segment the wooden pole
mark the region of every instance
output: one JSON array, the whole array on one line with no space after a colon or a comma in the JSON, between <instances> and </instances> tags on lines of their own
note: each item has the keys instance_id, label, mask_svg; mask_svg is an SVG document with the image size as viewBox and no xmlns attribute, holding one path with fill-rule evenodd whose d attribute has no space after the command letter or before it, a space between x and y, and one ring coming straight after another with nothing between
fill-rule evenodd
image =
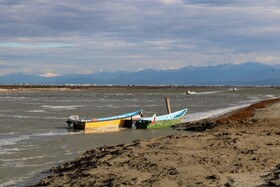
<instances>
[{"instance_id":1,"label":"wooden pole","mask_svg":"<svg viewBox=\"0 0 280 187\"><path fill-rule=\"evenodd\" d=\"M167 110L167 113L170 114L171 113L170 102L169 101L169 97L165 97L165 101Z\"/></svg>"}]
</instances>

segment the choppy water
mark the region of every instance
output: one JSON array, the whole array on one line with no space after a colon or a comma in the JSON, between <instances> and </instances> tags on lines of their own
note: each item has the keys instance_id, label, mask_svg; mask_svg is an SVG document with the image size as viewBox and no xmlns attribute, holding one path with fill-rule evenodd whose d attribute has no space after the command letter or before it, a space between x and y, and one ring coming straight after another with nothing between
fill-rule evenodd
<instances>
[{"instance_id":1,"label":"choppy water","mask_svg":"<svg viewBox=\"0 0 280 187\"><path fill-rule=\"evenodd\" d=\"M82 117L103 117L120 114L137 110L141 108L148 115L152 115L155 111L158 115L166 113L165 102L165 97L168 96L172 107L172 112L186 107L190 110L184 120L189 121L208 117L241 107L260 100L276 97L280 97L280 89L270 88L240 88L236 91L231 91L226 88L197 88L189 95L185 94L185 89L173 89L120 90L75 91L15 93L0 93L0 186L22 186L27 185L26 181L30 178L40 175L41 172L50 168L58 164L75 158L86 150L95 147L104 145L125 143L136 139L140 139L185 132L180 132L169 129L147 130L129 130L100 134L84 134L83 131L74 132L69 130L65 122L68 115L76 114Z\"/></svg>"}]
</instances>

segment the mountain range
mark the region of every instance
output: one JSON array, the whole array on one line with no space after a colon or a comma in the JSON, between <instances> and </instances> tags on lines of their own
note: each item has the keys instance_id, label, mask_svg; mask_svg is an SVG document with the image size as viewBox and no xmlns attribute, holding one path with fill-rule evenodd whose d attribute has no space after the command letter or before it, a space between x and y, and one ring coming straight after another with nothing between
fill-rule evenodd
<instances>
[{"instance_id":1,"label":"mountain range","mask_svg":"<svg viewBox=\"0 0 280 187\"><path fill-rule=\"evenodd\" d=\"M278 86L280 85L280 65L267 65L259 63L254 63L236 64L225 64L213 66L188 66L180 69L170 70L163 70L147 69L136 72L128 72L124 71L114 72L102 72L91 74L71 74L54 77L45 77L34 75L28 75L21 73L16 73L0 76L0 84L104 84L127 85L169 85L173 84L180 85L250 85L258 85L263 86L267 85Z\"/></svg>"}]
</instances>

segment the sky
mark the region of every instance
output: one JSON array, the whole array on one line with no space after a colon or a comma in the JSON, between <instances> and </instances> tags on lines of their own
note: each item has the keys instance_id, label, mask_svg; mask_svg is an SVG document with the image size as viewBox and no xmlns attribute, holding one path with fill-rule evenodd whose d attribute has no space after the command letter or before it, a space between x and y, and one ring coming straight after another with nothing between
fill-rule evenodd
<instances>
[{"instance_id":1,"label":"sky","mask_svg":"<svg viewBox=\"0 0 280 187\"><path fill-rule=\"evenodd\" d=\"M237 64L249 62L258 62L271 65L280 64L280 0L274 0L131 0L0 0L0 75L20 72L28 74L47 76L54 76L68 74L87 74L99 72L138 71L145 69L176 69L188 66L206 66L231 63Z\"/></svg>"}]
</instances>

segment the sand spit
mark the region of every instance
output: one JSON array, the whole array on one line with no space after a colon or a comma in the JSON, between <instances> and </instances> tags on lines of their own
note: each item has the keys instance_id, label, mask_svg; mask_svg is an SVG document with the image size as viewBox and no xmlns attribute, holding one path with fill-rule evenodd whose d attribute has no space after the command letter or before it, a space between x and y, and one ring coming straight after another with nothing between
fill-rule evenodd
<instances>
[{"instance_id":1,"label":"sand spit","mask_svg":"<svg viewBox=\"0 0 280 187\"><path fill-rule=\"evenodd\" d=\"M161 137L145 140L137 140L131 143L114 146L105 146L87 151L74 161L68 162L61 166L50 169L50 175L42 180L37 186L274 186L280 186L280 178L280 98L262 102L215 119L208 120L208 122L202 121L196 123L198 126L204 123L206 127L197 129L202 132L189 133L185 135L173 135L165 137ZM182 130L188 129L189 124L181 124L177 127Z\"/></svg>"},{"instance_id":2,"label":"sand spit","mask_svg":"<svg viewBox=\"0 0 280 187\"><path fill-rule=\"evenodd\" d=\"M107 90L105 91L112 90L142 90L161 90L161 89L165 91L168 90L179 90L185 93L187 89L188 90L199 90L207 88L223 88L228 91L232 89L232 87L230 86L198 86L176 85L114 85L106 84L102 85L88 84L45 84L47 85L42 84L20 84L16 85L0 85L0 93L30 92L53 91L86 91ZM240 86L240 88L254 88L251 86ZM280 89L280 87L277 87L269 86L268 88ZM204 93L208 93L206 92L201 92Z\"/></svg>"},{"instance_id":3,"label":"sand spit","mask_svg":"<svg viewBox=\"0 0 280 187\"><path fill-rule=\"evenodd\" d=\"M118 90L137 89L185 89L190 87L191 86L163 85L112 85L99 85L83 84L79 84L51 85L31 85L27 84L25 85L0 85L0 92L11 92L38 91L65 91L74 90L78 91L87 90ZM207 86L194 86L194 88L207 88Z\"/></svg>"}]
</instances>

